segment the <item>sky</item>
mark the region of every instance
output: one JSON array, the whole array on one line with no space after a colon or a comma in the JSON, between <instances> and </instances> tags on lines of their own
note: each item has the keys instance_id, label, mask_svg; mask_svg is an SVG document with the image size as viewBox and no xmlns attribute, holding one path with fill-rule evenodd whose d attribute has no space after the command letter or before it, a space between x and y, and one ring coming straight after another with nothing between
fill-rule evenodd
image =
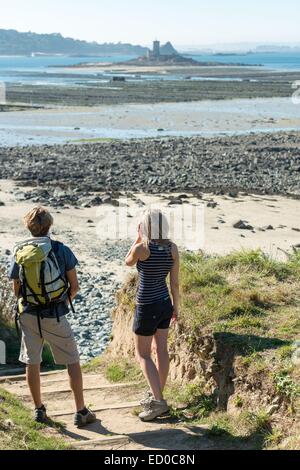
<instances>
[{"instance_id":1,"label":"sky","mask_svg":"<svg viewBox=\"0 0 300 470\"><path fill-rule=\"evenodd\" d=\"M174 45L193 46L242 42L271 43L300 43L300 0L146 0L0 0L0 28L41 33L59 32L65 36L100 42L128 42L136 44L149 45L156 38L164 42L170 40Z\"/></svg>"}]
</instances>

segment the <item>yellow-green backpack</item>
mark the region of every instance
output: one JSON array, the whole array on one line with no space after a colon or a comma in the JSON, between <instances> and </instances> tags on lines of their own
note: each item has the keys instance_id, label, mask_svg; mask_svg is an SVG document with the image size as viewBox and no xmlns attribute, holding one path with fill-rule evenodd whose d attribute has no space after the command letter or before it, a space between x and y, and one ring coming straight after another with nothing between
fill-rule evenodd
<instances>
[{"instance_id":1,"label":"yellow-green backpack","mask_svg":"<svg viewBox=\"0 0 300 470\"><path fill-rule=\"evenodd\" d=\"M16 245L14 251L14 258L20 269L19 275L21 286L22 303L43 307L47 307L50 304L59 302L66 298L68 291L68 285L60 270L58 262L52 247L51 241L49 237L41 237L26 240Z\"/></svg>"}]
</instances>

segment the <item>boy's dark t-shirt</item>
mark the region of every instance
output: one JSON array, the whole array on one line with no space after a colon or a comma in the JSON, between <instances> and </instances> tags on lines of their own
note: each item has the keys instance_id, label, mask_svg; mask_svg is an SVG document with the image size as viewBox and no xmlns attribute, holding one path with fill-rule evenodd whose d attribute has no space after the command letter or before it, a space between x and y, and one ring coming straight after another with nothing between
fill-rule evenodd
<instances>
[{"instance_id":1,"label":"boy's dark t-shirt","mask_svg":"<svg viewBox=\"0 0 300 470\"><path fill-rule=\"evenodd\" d=\"M71 249L60 242L51 240L53 250L57 259L60 270L62 275L66 278L66 272L70 271L75 268L78 263L78 261ZM19 267L12 257L9 273L9 278L12 280L19 280ZM68 305L66 301L61 301L63 302L58 303L56 308L58 316L62 316L66 315L69 311ZM53 318L53 309L48 308L41 311L44 318ZM35 315L36 313L36 308L30 305L26 305L23 312Z\"/></svg>"}]
</instances>

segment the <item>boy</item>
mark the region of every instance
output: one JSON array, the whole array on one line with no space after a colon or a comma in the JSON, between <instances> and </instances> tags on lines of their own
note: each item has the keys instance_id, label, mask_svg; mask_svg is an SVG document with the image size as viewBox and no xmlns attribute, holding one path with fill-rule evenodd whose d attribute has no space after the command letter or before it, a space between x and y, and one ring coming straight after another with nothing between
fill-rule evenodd
<instances>
[{"instance_id":1,"label":"boy","mask_svg":"<svg viewBox=\"0 0 300 470\"><path fill-rule=\"evenodd\" d=\"M48 342L51 348L56 364L67 366L71 388L73 392L77 410L74 417L74 425L82 427L96 420L96 416L85 405L83 395L83 386L79 355L72 330L65 316L69 310L67 298L73 299L79 290L76 268L78 262L72 251L62 243L51 240L49 232L53 222L53 218L49 211L41 207L34 207L24 218L24 224L34 238L27 241L31 255L41 241L50 247L49 259L54 259L54 267L58 269L66 293L55 302L49 301L43 305L40 298L32 291L29 282L26 288L27 276L21 274L22 266L20 259L16 262L16 250L10 269L9 276L13 283L14 292L22 306L19 319L22 336L21 348L19 360L25 364L27 381L35 407L34 418L36 422L45 422L47 418L46 409L41 399L40 368L44 339ZM29 302L28 290L36 300L40 301L41 305L34 305L34 302ZM45 293L48 299L51 294ZM45 262L42 267L45 271ZM52 251L55 256L51 255Z\"/></svg>"}]
</instances>

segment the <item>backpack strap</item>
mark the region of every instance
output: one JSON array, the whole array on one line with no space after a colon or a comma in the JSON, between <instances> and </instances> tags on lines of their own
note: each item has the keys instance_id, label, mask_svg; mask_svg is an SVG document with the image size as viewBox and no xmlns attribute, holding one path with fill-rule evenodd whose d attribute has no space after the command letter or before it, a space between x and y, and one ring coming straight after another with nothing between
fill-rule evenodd
<instances>
[{"instance_id":1,"label":"backpack strap","mask_svg":"<svg viewBox=\"0 0 300 470\"><path fill-rule=\"evenodd\" d=\"M15 315L14 319L15 323L15 326L19 340L21 339L21 333L19 324L20 318L18 304L18 302L17 301L15 308Z\"/></svg>"},{"instance_id":2,"label":"backpack strap","mask_svg":"<svg viewBox=\"0 0 300 470\"><path fill-rule=\"evenodd\" d=\"M75 314L75 311L71 297L69 289L68 290L68 295L69 303L73 314L74 312Z\"/></svg>"},{"instance_id":3,"label":"backpack strap","mask_svg":"<svg viewBox=\"0 0 300 470\"><path fill-rule=\"evenodd\" d=\"M56 240L51 240L52 251L53 251L55 255L58 255L59 249L60 246L63 245L62 243Z\"/></svg>"},{"instance_id":4,"label":"backpack strap","mask_svg":"<svg viewBox=\"0 0 300 470\"><path fill-rule=\"evenodd\" d=\"M60 271L60 269L55 255L54 257L53 254L55 254L55 252L53 248L49 253L48 256L52 261L55 265L58 270Z\"/></svg>"},{"instance_id":5,"label":"backpack strap","mask_svg":"<svg viewBox=\"0 0 300 470\"><path fill-rule=\"evenodd\" d=\"M37 309L37 320L39 332L40 333L40 337L43 338L41 326L41 318L43 318L39 309Z\"/></svg>"},{"instance_id":6,"label":"backpack strap","mask_svg":"<svg viewBox=\"0 0 300 470\"><path fill-rule=\"evenodd\" d=\"M58 308L56 304L55 306L55 310L57 322L60 323L60 317L58 312Z\"/></svg>"},{"instance_id":7,"label":"backpack strap","mask_svg":"<svg viewBox=\"0 0 300 470\"><path fill-rule=\"evenodd\" d=\"M53 252L56 256L60 245L62 245L61 243L57 241L51 240L51 241ZM75 313L75 311L74 306L70 295L69 288L67 293L69 302L69 304L73 313ZM53 261L54 262L56 263L57 267L59 270L60 271L59 267L57 264L57 262L56 257L53 257L52 259L52 254L50 251L49 255ZM66 279L62 276L61 275L61 279L65 281L66 285L68 285L68 283Z\"/></svg>"},{"instance_id":8,"label":"backpack strap","mask_svg":"<svg viewBox=\"0 0 300 470\"><path fill-rule=\"evenodd\" d=\"M27 287L31 293L36 302L41 306L45 306L43 304L35 293L31 288L29 284L26 279L26 276L24 270L23 271L23 277L24 289L26 292L26 285Z\"/></svg>"},{"instance_id":9,"label":"backpack strap","mask_svg":"<svg viewBox=\"0 0 300 470\"><path fill-rule=\"evenodd\" d=\"M45 281L45 262L44 260L41 264L40 274L41 286L42 294L44 298L45 298L47 302L49 302L49 298L48 294L46 290Z\"/></svg>"},{"instance_id":10,"label":"backpack strap","mask_svg":"<svg viewBox=\"0 0 300 470\"><path fill-rule=\"evenodd\" d=\"M21 286L21 293L24 300L25 304L27 304L27 294L26 287L25 274L22 266L19 267L22 279ZM19 276L20 278L20 273Z\"/></svg>"},{"instance_id":11,"label":"backpack strap","mask_svg":"<svg viewBox=\"0 0 300 470\"><path fill-rule=\"evenodd\" d=\"M53 262L60 273L60 277L59 277L65 284L67 288L67 286L68 284L66 279L61 272L58 262L57 258L59 246L63 244L59 242L51 240L52 248L52 250L50 251L48 256L51 258L52 262ZM53 256L54 255L56 256Z\"/></svg>"}]
</instances>

